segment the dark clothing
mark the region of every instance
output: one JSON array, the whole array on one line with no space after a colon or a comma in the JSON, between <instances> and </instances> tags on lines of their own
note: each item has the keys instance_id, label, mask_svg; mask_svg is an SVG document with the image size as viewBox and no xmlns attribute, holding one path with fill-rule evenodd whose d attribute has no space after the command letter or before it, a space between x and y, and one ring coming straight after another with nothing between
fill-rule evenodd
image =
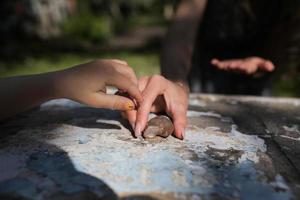
<instances>
[{"instance_id":1,"label":"dark clothing","mask_svg":"<svg viewBox=\"0 0 300 200\"><path fill-rule=\"evenodd\" d=\"M264 52L265 47L269 38L272 34L272 31L286 18L283 6L285 0L208 0L208 2L198 34L193 61L193 66L189 76L190 83L190 87L193 92L199 92L231 94L267 95L270 87L270 74L266 74L260 77L256 77L219 70L210 64L211 58L217 58L221 60L257 56L268 59L268 53Z\"/></svg>"}]
</instances>

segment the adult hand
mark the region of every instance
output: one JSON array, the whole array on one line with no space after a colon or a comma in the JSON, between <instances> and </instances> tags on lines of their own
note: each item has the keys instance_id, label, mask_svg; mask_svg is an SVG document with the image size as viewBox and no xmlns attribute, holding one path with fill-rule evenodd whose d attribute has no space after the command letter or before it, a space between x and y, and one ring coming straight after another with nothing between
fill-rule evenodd
<instances>
[{"instance_id":1,"label":"adult hand","mask_svg":"<svg viewBox=\"0 0 300 200\"><path fill-rule=\"evenodd\" d=\"M217 59L212 59L211 63L216 66L219 70L233 71L244 73L250 75L255 73L259 71L259 70L268 72L272 72L275 68L274 64L270 61L259 57L247 57L249 58L239 59L234 59L221 61Z\"/></svg>"},{"instance_id":2,"label":"adult hand","mask_svg":"<svg viewBox=\"0 0 300 200\"><path fill-rule=\"evenodd\" d=\"M62 97L71 99L94 107L124 110L133 110L135 107L135 103L133 100L141 104L142 100L142 96L137 85L137 79L132 68L128 66L125 61L115 60L97 60L92 62L76 66L56 73L56 79L57 83L56 85L57 97L61 98ZM131 98L127 98L122 96L106 94L106 86L113 86L129 94Z\"/></svg>"},{"instance_id":3,"label":"adult hand","mask_svg":"<svg viewBox=\"0 0 300 200\"><path fill-rule=\"evenodd\" d=\"M167 115L171 117L175 128L175 136L180 139L184 139L184 131L186 124L186 114L188 106L188 91L181 83L177 83L170 81L159 75L155 75L150 77L143 77L139 79L138 84L139 88L142 92L143 100L140 105L136 111L128 111L126 112L128 119L130 123L134 128L135 136L137 137L141 136L141 132L145 129L148 121L148 116L150 112L158 113L161 112L166 112Z\"/></svg>"}]
</instances>

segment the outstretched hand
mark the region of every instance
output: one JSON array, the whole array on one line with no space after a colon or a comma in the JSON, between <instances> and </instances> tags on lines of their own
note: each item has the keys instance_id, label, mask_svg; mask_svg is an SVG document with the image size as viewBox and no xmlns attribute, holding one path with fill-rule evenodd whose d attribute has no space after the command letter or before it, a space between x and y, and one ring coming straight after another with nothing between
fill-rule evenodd
<instances>
[{"instance_id":1,"label":"outstretched hand","mask_svg":"<svg viewBox=\"0 0 300 200\"><path fill-rule=\"evenodd\" d=\"M158 113L163 112L170 116L173 122L175 129L175 136L180 139L184 139L184 131L186 124L186 115L188 104L188 92L182 84L173 82L166 79L162 76L158 75L156 75L149 77L143 77L139 79L138 84L139 88L142 92L143 100L140 104L137 110L127 111L126 114L128 119L130 123L134 129L135 136L137 137L141 136L142 133L146 127L148 120L148 116L150 112Z\"/></svg>"},{"instance_id":2,"label":"outstretched hand","mask_svg":"<svg viewBox=\"0 0 300 200\"><path fill-rule=\"evenodd\" d=\"M261 71L272 72L275 68L274 64L270 61L259 57L247 57L249 58L239 59L235 59L225 60L221 61L217 59L212 59L211 64L216 66L219 70L233 71L247 74L249 75L254 74L260 70Z\"/></svg>"}]
</instances>

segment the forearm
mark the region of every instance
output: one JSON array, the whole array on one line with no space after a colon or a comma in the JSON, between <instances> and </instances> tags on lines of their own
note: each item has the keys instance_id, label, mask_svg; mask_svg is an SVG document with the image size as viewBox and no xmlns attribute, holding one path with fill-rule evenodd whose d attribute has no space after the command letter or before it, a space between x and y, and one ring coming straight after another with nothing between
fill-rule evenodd
<instances>
[{"instance_id":1,"label":"forearm","mask_svg":"<svg viewBox=\"0 0 300 200\"><path fill-rule=\"evenodd\" d=\"M6 78L0 79L0 119L6 118L14 115L23 111L25 111L46 101L51 99L56 98L55 87L54 88L55 82L55 73L47 73L43 74Z\"/></svg>"},{"instance_id":2,"label":"forearm","mask_svg":"<svg viewBox=\"0 0 300 200\"><path fill-rule=\"evenodd\" d=\"M162 75L169 79L173 81L181 82L187 86L187 78L189 71L191 67L191 62L193 54L193 48L196 40L198 28L203 16L207 1L208 0L183 0L178 7L176 14L172 23L168 31L164 44L162 52L161 61L161 69Z\"/></svg>"}]
</instances>

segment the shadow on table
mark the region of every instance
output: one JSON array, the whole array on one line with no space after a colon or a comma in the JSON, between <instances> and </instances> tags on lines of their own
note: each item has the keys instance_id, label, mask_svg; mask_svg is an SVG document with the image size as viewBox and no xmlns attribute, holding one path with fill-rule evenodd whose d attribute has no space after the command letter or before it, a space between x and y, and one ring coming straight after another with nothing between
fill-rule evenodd
<instances>
[{"instance_id":1,"label":"shadow on table","mask_svg":"<svg viewBox=\"0 0 300 200\"><path fill-rule=\"evenodd\" d=\"M37 150L33 150L30 144L22 144L29 152L33 151L24 163L24 170L13 172L17 174L14 178L0 182L0 199L35 199L46 196L49 199L119 199L115 192L104 182L99 179L79 171L75 167L66 152L59 148L51 144L47 143L47 138L43 141L31 141L32 144L37 144L40 148ZM6 141L9 141L9 137L17 133L25 128L39 128L42 130L50 131L56 127L52 124L66 124L86 128L109 129L121 130L120 124L129 128L129 125L126 120L122 118L119 112L107 110L84 107L77 108L62 110L35 110L21 114L13 118L0 122L0 128L2 133L0 137L0 144L2 148L8 145ZM122 199L154 199L147 196L126 196ZM16 154L21 156L24 152L16 148ZM8 159L9 155L3 157ZM7 170L11 170L8 165ZM0 161L5 163L5 160Z\"/></svg>"},{"instance_id":2,"label":"shadow on table","mask_svg":"<svg viewBox=\"0 0 300 200\"><path fill-rule=\"evenodd\" d=\"M29 143L25 148L28 152L29 156L24 159L24 163L22 163L22 169L15 169L15 167L7 165L7 170L10 174L13 168L15 175L10 178L0 182L0 199L44 199L63 200L96 199L106 199L110 200L119 199L116 193L102 180L77 170L66 152L56 146L38 141L33 141L40 147L38 150L32 148ZM140 199L155 199L144 195L133 195L122 198L130 200L133 199L139 200ZM10 159L11 153L8 152L8 156L2 156L3 160L0 161L3 163ZM24 149L24 147L21 149L16 148L14 153L21 156ZM5 173L5 169L0 173Z\"/></svg>"},{"instance_id":3,"label":"shadow on table","mask_svg":"<svg viewBox=\"0 0 300 200\"><path fill-rule=\"evenodd\" d=\"M3 132L0 136L0 140L5 138L8 136L16 134L20 130L27 128L35 129L36 128L40 128L43 130L52 131L50 130L56 127L50 125L54 125L65 124L82 128L101 129L121 130L121 125L127 129L133 134L133 130L127 120L122 117L119 111L92 108L88 107L77 107L69 109L55 109L55 106L53 110L38 110L38 108L32 110L18 115L14 117L0 122L0 128Z\"/></svg>"}]
</instances>

